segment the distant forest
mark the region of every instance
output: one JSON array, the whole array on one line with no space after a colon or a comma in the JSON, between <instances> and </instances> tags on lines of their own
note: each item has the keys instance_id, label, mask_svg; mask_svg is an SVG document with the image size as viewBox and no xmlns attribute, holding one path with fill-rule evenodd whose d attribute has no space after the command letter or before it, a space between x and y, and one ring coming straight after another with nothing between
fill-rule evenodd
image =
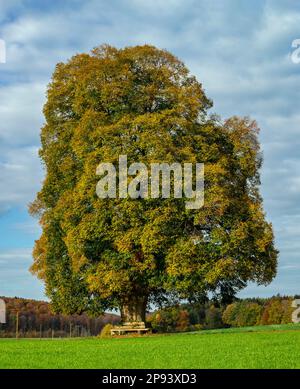
<instances>
[{"instance_id":1,"label":"distant forest","mask_svg":"<svg viewBox=\"0 0 300 389\"><path fill-rule=\"evenodd\" d=\"M39 301L20 298L14 298L0 297L6 304L6 324L0 324L0 337L39 337L43 338L60 337L70 337L93 336L98 335L103 327L108 323L114 324L120 322L120 317L113 314L106 314L97 318L90 317L84 313L80 315L76 314L72 315L55 314L51 312L50 303L43 301Z\"/></svg>"},{"instance_id":2,"label":"distant forest","mask_svg":"<svg viewBox=\"0 0 300 389\"><path fill-rule=\"evenodd\" d=\"M179 332L230 327L240 327L260 325L285 324L292 322L292 313L295 309L291 304L293 300L300 296L282 296L278 295L270 298L255 298L237 299L230 304L223 305L215 301L208 301L203 303L187 304L180 304L162 308L148 313L147 318L147 325L155 332ZM51 312L51 306L48 302L16 298L0 297L5 300L7 312L6 316L7 324L0 324L0 337L25 337L29 338L76 337L97 336L106 324L116 324L120 322L120 317L110 313L94 318L86 314L74 315L55 314Z\"/></svg>"},{"instance_id":3,"label":"distant forest","mask_svg":"<svg viewBox=\"0 0 300 389\"><path fill-rule=\"evenodd\" d=\"M155 312L148 318L154 331L159 332L190 331L231 327L241 327L265 325L272 325L287 324L292 322L292 314L296 308L292 306L292 301L300 296L283 296L277 295L269 298L254 298L236 299L230 304L221 304L216 301L211 300L201 304L185 304L169 307Z\"/></svg>"}]
</instances>

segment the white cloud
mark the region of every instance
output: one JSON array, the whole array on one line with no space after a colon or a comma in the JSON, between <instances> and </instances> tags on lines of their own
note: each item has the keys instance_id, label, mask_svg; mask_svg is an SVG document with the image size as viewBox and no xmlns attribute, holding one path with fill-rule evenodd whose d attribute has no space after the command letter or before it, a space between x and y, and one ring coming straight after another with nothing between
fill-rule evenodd
<instances>
[{"instance_id":1,"label":"white cloud","mask_svg":"<svg viewBox=\"0 0 300 389\"><path fill-rule=\"evenodd\" d=\"M12 147L39 143L39 135L41 126L43 122L42 109L45 98L45 85L38 83L26 83L24 84L18 84L8 85L0 87L0 99L1 103L0 108L0 116L1 120L0 125L0 141Z\"/></svg>"},{"instance_id":2,"label":"white cloud","mask_svg":"<svg viewBox=\"0 0 300 389\"><path fill-rule=\"evenodd\" d=\"M43 174L40 162L37 155L37 147L31 146L27 147L12 148L2 151L0 166L0 211L8 209L12 207L21 205L24 206L35 198L35 194L40 187Z\"/></svg>"},{"instance_id":3,"label":"white cloud","mask_svg":"<svg viewBox=\"0 0 300 389\"><path fill-rule=\"evenodd\" d=\"M25 249L15 249L4 251L0 251L0 296L6 296L10 297L17 296L27 298L31 298L44 299L45 297L43 292L42 283L31 275L29 268L32 262L31 255L31 249L23 248Z\"/></svg>"}]
</instances>

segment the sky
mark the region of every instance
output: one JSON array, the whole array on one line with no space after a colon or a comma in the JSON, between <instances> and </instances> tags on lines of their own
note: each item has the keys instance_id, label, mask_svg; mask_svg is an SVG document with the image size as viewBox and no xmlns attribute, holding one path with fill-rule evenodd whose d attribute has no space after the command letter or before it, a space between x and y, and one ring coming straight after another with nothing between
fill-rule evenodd
<instances>
[{"instance_id":1,"label":"sky","mask_svg":"<svg viewBox=\"0 0 300 389\"><path fill-rule=\"evenodd\" d=\"M44 173L38 155L40 129L44 121L42 113L46 89L56 64L66 60L76 53L87 52L100 44L107 43L119 48L141 44L151 44L168 50L180 58L203 85L206 93L215 103L210 113L215 112L225 118L234 115L248 115L257 120L261 129L260 138L264 155L264 165L261 172L262 180L261 191L268 220L273 223L276 239L276 246L280 253L277 276L268 287L251 284L239 295L243 297L268 296L275 294L300 294L300 127L300 61L293 61L293 41L300 38L300 2L296 0L270 1L219 0L214 1L184 0L158 0L151 2L144 0L64 0L0 0L0 38L6 43L6 63L0 63L0 295L44 299L43 285L28 270L32 262L31 254L35 239L39 237L40 231L37 221L27 214L27 206L41 186Z\"/></svg>"}]
</instances>

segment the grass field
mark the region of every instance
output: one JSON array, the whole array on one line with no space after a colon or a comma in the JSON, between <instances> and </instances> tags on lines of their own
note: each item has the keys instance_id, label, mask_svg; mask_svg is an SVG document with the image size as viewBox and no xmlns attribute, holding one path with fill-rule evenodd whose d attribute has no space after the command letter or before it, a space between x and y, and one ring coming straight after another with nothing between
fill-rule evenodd
<instances>
[{"instance_id":1,"label":"grass field","mask_svg":"<svg viewBox=\"0 0 300 389\"><path fill-rule=\"evenodd\" d=\"M280 326L270 326L208 331L193 333L120 338L110 339L98 339L94 338L80 339L33 340L29 339L0 339L0 368L105 368L109 369L118 368L300 368L300 325L284 325Z\"/></svg>"}]
</instances>

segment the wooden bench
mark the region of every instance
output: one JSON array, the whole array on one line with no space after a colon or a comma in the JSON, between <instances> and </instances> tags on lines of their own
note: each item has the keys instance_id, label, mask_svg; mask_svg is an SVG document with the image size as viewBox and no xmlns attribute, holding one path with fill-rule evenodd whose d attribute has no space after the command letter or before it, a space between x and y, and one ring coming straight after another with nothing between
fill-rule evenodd
<instances>
[{"instance_id":1,"label":"wooden bench","mask_svg":"<svg viewBox=\"0 0 300 389\"><path fill-rule=\"evenodd\" d=\"M111 335L123 335L129 333L136 333L141 334L149 332L149 328L146 328L146 327L144 322L126 322L119 326L114 326L111 330Z\"/></svg>"}]
</instances>

